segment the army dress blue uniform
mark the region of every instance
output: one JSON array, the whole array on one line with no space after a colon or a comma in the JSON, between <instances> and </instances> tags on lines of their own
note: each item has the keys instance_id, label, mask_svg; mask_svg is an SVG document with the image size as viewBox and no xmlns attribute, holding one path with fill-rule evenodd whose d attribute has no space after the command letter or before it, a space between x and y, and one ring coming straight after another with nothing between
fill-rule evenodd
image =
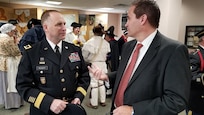
<instances>
[{"instance_id":1,"label":"army dress blue uniform","mask_svg":"<svg viewBox=\"0 0 204 115\"><path fill-rule=\"evenodd\" d=\"M79 98L81 102L84 98L90 82L90 78L88 72L87 66L85 65L84 60L82 56L80 48L69 43L62 41L61 62L57 57L54 51L51 47L46 39L39 42L32 46L32 48L26 50L20 62L17 77L17 81L16 86L19 93L24 99L31 104L30 109L30 115L54 115L54 113L50 111L50 106L52 102L55 98L70 102L75 98Z\"/></svg>"}]
</instances>

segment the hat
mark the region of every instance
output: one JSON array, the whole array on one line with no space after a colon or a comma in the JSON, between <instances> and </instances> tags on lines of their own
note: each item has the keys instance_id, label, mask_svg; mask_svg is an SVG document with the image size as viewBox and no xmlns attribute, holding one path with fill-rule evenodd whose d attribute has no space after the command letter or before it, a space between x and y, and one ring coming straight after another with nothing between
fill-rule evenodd
<instances>
[{"instance_id":1,"label":"hat","mask_svg":"<svg viewBox=\"0 0 204 115\"><path fill-rule=\"evenodd\" d=\"M70 25L74 28L79 27L83 26L82 25L82 24L74 22Z\"/></svg>"},{"instance_id":2,"label":"hat","mask_svg":"<svg viewBox=\"0 0 204 115\"><path fill-rule=\"evenodd\" d=\"M64 111L63 111L58 115L87 115L85 110L81 105L75 104L70 104L72 103L68 104L67 105L67 106Z\"/></svg>"},{"instance_id":3,"label":"hat","mask_svg":"<svg viewBox=\"0 0 204 115\"><path fill-rule=\"evenodd\" d=\"M116 36L114 33L114 26L110 26L106 32L105 30L106 35L108 35L112 37Z\"/></svg>"},{"instance_id":4,"label":"hat","mask_svg":"<svg viewBox=\"0 0 204 115\"><path fill-rule=\"evenodd\" d=\"M5 34L12 31L12 30L16 30L14 29L17 27L12 24L9 23L2 25L0 28L1 33L4 33Z\"/></svg>"},{"instance_id":5,"label":"hat","mask_svg":"<svg viewBox=\"0 0 204 115\"><path fill-rule=\"evenodd\" d=\"M102 27L98 25L99 26L95 26L93 29L93 33L95 34L102 35L104 34L103 28Z\"/></svg>"},{"instance_id":6,"label":"hat","mask_svg":"<svg viewBox=\"0 0 204 115\"><path fill-rule=\"evenodd\" d=\"M202 30L198 32L195 36L197 36L198 38L202 38L200 37L204 36L204 30Z\"/></svg>"},{"instance_id":7,"label":"hat","mask_svg":"<svg viewBox=\"0 0 204 115\"><path fill-rule=\"evenodd\" d=\"M18 24L18 20L11 19L7 22L14 25Z\"/></svg>"},{"instance_id":8,"label":"hat","mask_svg":"<svg viewBox=\"0 0 204 115\"><path fill-rule=\"evenodd\" d=\"M100 26L104 31L104 26L100 23L97 25Z\"/></svg>"},{"instance_id":9,"label":"hat","mask_svg":"<svg viewBox=\"0 0 204 115\"><path fill-rule=\"evenodd\" d=\"M41 25L41 20L35 19L36 18L32 18L28 21L27 26L28 30L29 29L33 26L31 25Z\"/></svg>"},{"instance_id":10,"label":"hat","mask_svg":"<svg viewBox=\"0 0 204 115\"><path fill-rule=\"evenodd\" d=\"M1 22L0 23L0 27L5 24L7 23Z\"/></svg>"}]
</instances>

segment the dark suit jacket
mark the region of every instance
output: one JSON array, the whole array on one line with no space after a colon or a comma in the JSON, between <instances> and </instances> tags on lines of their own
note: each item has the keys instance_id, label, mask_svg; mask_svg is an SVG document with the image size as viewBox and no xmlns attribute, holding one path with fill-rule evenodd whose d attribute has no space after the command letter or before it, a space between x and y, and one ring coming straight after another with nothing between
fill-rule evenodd
<instances>
[{"instance_id":1,"label":"dark suit jacket","mask_svg":"<svg viewBox=\"0 0 204 115\"><path fill-rule=\"evenodd\" d=\"M87 66L86 66L82 56L81 49L74 45L63 41L62 44L61 63L59 63L59 60L51 47L45 39L40 42L36 43L32 48L25 51L20 62L17 76L17 80L16 87L19 93L23 98L27 102L31 103L30 115L51 115L53 114L49 109L52 102L55 98L64 100L70 102L75 98L79 98L82 101L84 98L90 82L90 78L88 72Z\"/></svg>"},{"instance_id":2,"label":"dark suit jacket","mask_svg":"<svg viewBox=\"0 0 204 115\"><path fill-rule=\"evenodd\" d=\"M177 42L164 36L158 32L157 33L150 46L134 74L127 87L124 93L124 105L128 105L133 106L135 115L176 115L187 107L189 97L190 87L190 67L188 54L188 50L184 45ZM137 41L133 40L124 44L122 55L122 59L117 72L109 74L110 80L115 80L115 84L113 92L113 96L112 111L114 108L114 102L116 91L118 87L120 81L123 73L125 69L129 58L133 49L134 49L136 42Z\"/></svg>"}]
</instances>

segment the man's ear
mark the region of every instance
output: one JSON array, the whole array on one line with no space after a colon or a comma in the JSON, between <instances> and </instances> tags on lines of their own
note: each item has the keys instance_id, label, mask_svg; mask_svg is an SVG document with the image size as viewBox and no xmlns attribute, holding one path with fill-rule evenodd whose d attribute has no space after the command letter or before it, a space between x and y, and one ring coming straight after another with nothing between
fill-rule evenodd
<instances>
[{"instance_id":1,"label":"man's ear","mask_svg":"<svg viewBox=\"0 0 204 115\"><path fill-rule=\"evenodd\" d=\"M46 24L43 24L42 26L44 31L47 31L47 27L48 28Z\"/></svg>"},{"instance_id":2,"label":"man's ear","mask_svg":"<svg viewBox=\"0 0 204 115\"><path fill-rule=\"evenodd\" d=\"M140 21L143 26L147 20L147 16L148 15L144 14L140 17Z\"/></svg>"}]
</instances>

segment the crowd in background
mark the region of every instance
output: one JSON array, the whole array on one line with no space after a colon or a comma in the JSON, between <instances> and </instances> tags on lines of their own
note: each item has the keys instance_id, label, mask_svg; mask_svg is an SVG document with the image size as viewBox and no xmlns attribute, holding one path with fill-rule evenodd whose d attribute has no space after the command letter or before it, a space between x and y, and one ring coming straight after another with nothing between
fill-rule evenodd
<instances>
[{"instance_id":1,"label":"crowd in background","mask_svg":"<svg viewBox=\"0 0 204 115\"><path fill-rule=\"evenodd\" d=\"M9 23L1 23L0 34L0 60L1 64L0 69L0 85L1 92L0 97L0 105L4 105L5 109L19 108L24 105L24 101L19 95L15 87L16 83L16 76L19 62L21 58L24 51L32 47L36 43L46 38L45 33L43 29L41 24L41 20L32 18L28 21L27 26L28 30L22 35L17 29L18 24L18 20L12 19L7 22ZM93 31L95 38L96 36L100 37L94 40L98 40L101 45L97 45L92 41L92 36L87 42L81 34L80 29L82 24L74 22L70 25L72 27L72 31L66 35L65 41L73 44L82 48L83 54L87 63L97 63L98 66L100 62L104 63L102 67L106 73L110 71L116 70L119 63L119 53L123 44L127 41L127 31L119 38L114 38L117 37L114 33L114 26L110 26L105 32L103 25L101 24L94 26ZM91 88L98 87L102 89L100 94L104 95L98 97L102 97L100 104L104 106L106 105L105 102L106 95L110 97L112 92L111 90L112 86L108 83L101 81L100 83L96 82L97 87L91 83ZM97 100L98 96L93 94L98 91L91 90L95 92L90 93L90 105L99 106ZM90 45L88 45L91 41L94 43L92 44L94 52L92 51L87 53L86 49L90 50ZM95 53L103 53L94 57L88 54L95 55ZM104 43L100 43L101 39ZM86 55L90 56L89 58ZM90 58L94 58L90 60ZM99 60L98 61L93 60ZM102 83L102 88L101 86Z\"/></svg>"},{"instance_id":2,"label":"crowd in background","mask_svg":"<svg viewBox=\"0 0 204 115\"><path fill-rule=\"evenodd\" d=\"M39 42L45 39L46 37L45 33L41 24L41 20L36 19L32 18L27 25L28 30L22 35L17 31L16 27L18 24L18 20L10 20L6 23L1 24L0 31L0 69L0 104L4 105L5 109L19 108L25 104L23 100L18 93L16 89L16 76L18 69L18 65L23 54L25 50L30 49L34 44ZM95 64L105 73L117 71L120 64L121 58L121 52L123 52L123 46L127 41L128 35L128 31L124 29L123 35L119 36L115 35L114 32L115 27L111 26L105 31L102 24L96 24L93 28L93 35L86 41L80 31L80 29L83 25L74 21L70 26L72 27L72 32L68 33L63 41L73 44L76 46L81 48L83 57L87 65ZM203 60L204 52L204 45L203 41L204 37L204 29L195 35L199 38L199 45L197 49L189 54L189 62L191 66L192 79L191 84L191 90L189 99L189 104L186 108L187 112L192 111L194 115L204 115L203 107L204 103L204 58ZM94 77L93 73L89 73L91 80L90 84L91 90L88 95L90 98L90 103L86 104L89 108L97 109L99 105L106 106L106 97L112 95L112 90L114 87L114 81L105 81L97 79Z\"/></svg>"}]
</instances>

